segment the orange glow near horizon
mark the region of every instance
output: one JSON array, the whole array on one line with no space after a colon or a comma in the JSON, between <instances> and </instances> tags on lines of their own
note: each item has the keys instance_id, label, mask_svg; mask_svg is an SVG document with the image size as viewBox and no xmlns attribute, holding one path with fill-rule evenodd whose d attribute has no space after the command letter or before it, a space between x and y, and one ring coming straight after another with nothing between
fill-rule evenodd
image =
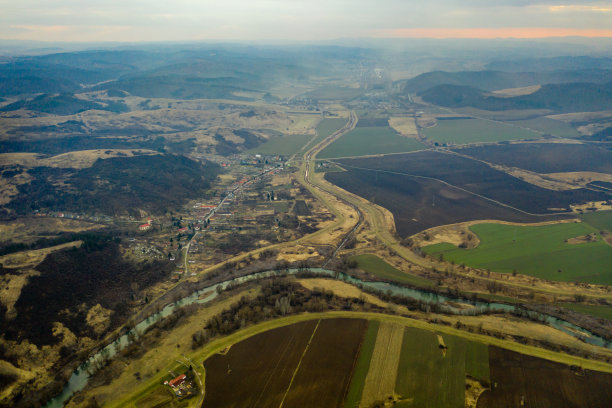
<instances>
[{"instance_id":1,"label":"orange glow near horizon","mask_svg":"<svg viewBox=\"0 0 612 408\"><path fill-rule=\"evenodd\" d=\"M470 39L485 39L506 38L529 39L556 37L569 37L573 36L584 37L612 37L612 29L576 29L535 27L533 28L467 28L463 29L431 28L414 28L383 30L377 32L376 37L389 38L424 38L447 39L455 38Z\"/></svg>"}]
</instances>

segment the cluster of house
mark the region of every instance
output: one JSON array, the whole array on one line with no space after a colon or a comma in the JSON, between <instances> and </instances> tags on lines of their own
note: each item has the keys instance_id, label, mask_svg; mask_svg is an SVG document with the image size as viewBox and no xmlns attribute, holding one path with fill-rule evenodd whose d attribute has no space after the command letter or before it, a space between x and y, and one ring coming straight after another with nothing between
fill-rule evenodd
<instances>
[{"instance_id":1,"label":"cluster of house","mask_svg":"<svg viewBox=\"0 0 612 408\"><path fill-rule=\"evenodd\" d=\"M191 385L186 382L187 378L186 374L182 374L169 381L165 381L164 384L170 386L174 392L176 396L181 397L186 390L186 388L190 386Z\"/></svg>"},{"instance_id":2,"label":"cluster of house","mask_svg":"<svg viewBox=\"0 0 612 408\"><path fill-rule=\"evenodd\" d=\"M151 227L152 229L152 221L153 221L151 217L148 217L146 221L147 221L147 223L139 225L139 230L141 231L145 231L150 229Z\"/></svg>"}]
</instances>

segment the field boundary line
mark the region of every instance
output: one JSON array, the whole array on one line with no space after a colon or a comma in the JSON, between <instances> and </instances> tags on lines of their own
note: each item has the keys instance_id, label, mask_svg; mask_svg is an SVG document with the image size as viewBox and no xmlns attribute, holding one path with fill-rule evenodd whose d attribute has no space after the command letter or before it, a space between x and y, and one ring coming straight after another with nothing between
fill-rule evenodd
<instances>
[{"instance_id":1,"label":"field boundary line","mask_svg":"<svg viewBox=\"0 0 612 408\"><path fill-rule=\"evenodd\" d=\"M292 376L291 380L283 397L279 406L279 408L283 408L282 407L287 396L289 392L296 375L299 370L302 361L309 348L310 345L316 333L319 326L321 320L319 319L304 350L296 368Z\"/></svg>"},{"instance_id":2,"label":"field boundary line","mask_svg":"<svg viewBox=\"0 0 612 408\"><path fill-rule=\"evenodd\" d=\"M282 361L285 355L292 343L295 337L295 334L292 334L291 338L285 347L282 354L274 368L271 374L269 375L267 380L254 405L257 406L257 405L264 394L273 375L275 374L278 367Z\"/></svg>"},{"instance_id":3,"label":"field boundary line","mask_svg":"<svg viewBox=\"0 0 612 408\"><path fill-rule=\"evenodd\" d=\"M570 216L574 213L568 212L560 212L545 214L531 213L494 199L485 196L447 182L443 180L432 177L418 175L387 170L361 167L348 165L343 163L342 166L358 170L376 172L422 179L435 181L450 187L494 203L501 206L506 207L524 214L537 217L556 216L563 215ZM330 159L334 164L339 165L339 164Z\"/></svg>"}]
</instances>

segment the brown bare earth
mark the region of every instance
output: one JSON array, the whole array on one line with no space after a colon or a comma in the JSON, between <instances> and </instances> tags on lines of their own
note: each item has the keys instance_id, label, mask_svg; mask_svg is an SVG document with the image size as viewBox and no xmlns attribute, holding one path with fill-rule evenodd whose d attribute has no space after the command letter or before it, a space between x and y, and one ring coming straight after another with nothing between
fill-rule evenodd
<instances>
[{"instance_id":1,"label":"brown bare earth","mask_svg":"<svg viewBox=\"0 0 612 408\"><path fill-rule=\"evenodd\" d=\"M367 325L367 321L362 319L325 319L320 321L318 329L296 373L292 386L288 389L288 393L283 406L288 407L336 407L341 406L347 393L356 359Z\"/></svg>"},{"instance_id":2,"label":"brown bare earth","mask_svg":"<svg viewBox=\"0 0 612 408\"><path fill-rule=\"evenodd\" d=\"M206 370L205 397L202 407L267 406L279 406L290 383L292 375L313 332L317 321L308 321L272 330L252 337L233 346L227 354L223 355L217 354L206 360L204 364Z\"/></svg>"},{"instance_id":3,"label":"brown bare earth","mask_svg":"<svg viewBox=\"0 0 612 408\"><path fill-rule=\"evenodd\" d=\"M591 234L589 234L577 237L571 238L566 241L568 242L566 243L575 245L580 244L597 241L598 239L596 232Z\"/></svg>"},{"instance_id":4,"label":"brown bare earth","mask_svg":"<svg viewBox=\"0 0 612 408\"><path fill-rule=\"evenodd\" d=\"M612 400L612 374L585 370L575 366L569 366L533 357L494 347L489 347L489 356L492 389L484 392L478 400L477 407L482 408L531 407L535 408L564 407L609 407Z\"/></svg>"},{"instance_id":5,"label":"brown bare earth","mask_svg":"<svg viewBox=\"0 0 612 408\"><path fill-rule=\"evenodd\" d=\"M131 157L137 155L157 155L161 153L152 150L144 149L97 149L91 150L76 151L65 153L50 157L46 157L36 153L8 153L0 154L0 166L7 165L19 165L25 167L40 167L38 166L65 168L84 168L91 167L97 159L105 159L115 157Z\"/></svg>"},{"instance_id":6,"label":"brown bare earth","mask_svg":"<svg viewBox=\"0 0 612 408\"><path fill-rule=\"evenodd\" d=\"M479 381L473 379L468 376L466 379L466 397L465 408L476 408L478 400L480 396L486 389Z\"/></svg>"},{"instance_id":7,"label":"brown bare earth","mask_svg":"<svg viewBox=\"0 0 612 408\"><path fill-rule=\"evenodd\" d=\"M30 242L41 236L52 235L63 232L79 232L102 228L102 225L84 221L62 218L40 217L31 217L29 218L22 218L12 221L7 221L0 224L0 237L2 237L2 241L19 242Z\"/></svg>"},{"instance_id":8,"label":"brown bare earth","mask_svg":"<svg viewBox=\"0 0 612 408\"><path fill-rule=\"evenodd\" d=\"M440 226L431 228L410 237L416 245L421 247L441 243L449 243L458 246L462 243L466 243L466 248L473 248L479 245L479 238L468 229L473 225L487 223L493 223L506 225L527 226L538 226L549 225L558 223L579 222L573 218L568 220L548 221L533 223L517 223L495 220L478 220ZM471 234L472 238L468 239Z\"/></svg>"},{"instance_id":9,"label":"brown bare earth","mask_svg":"<svg viewBox=\"0 0 612 408\"><path fill-rule=\"evenodd\" d=\"M571 210L576 213L581 213L587 211L594 211L591 209L595 208L597 210L612 210L612 205L605 201L597 201L595 202L589 202L584 204L578 205L570 205Z\"/></svg>"},{"instance_id":10,"label":"brown bare earth","mask_svg":"<svg viewBox=\"0 0 612 408\"><path fill-rule=\"evenodd\" d=\"M71 247L78 247L82 244L81 240L41 249L24 251L11 254L0 256L0 265L2 265L6 268L17 268L34 267L44 260L45 257L50 253L63 249Z\"/></svg>"},{"instance_id":11,"label":"brown bare earth","mask_svg":"<svg viewBox=\"0 0 612 408\"><path fill-rule=\"evenodd\" d=\"M541 175L546 178L555 180L559 182L572 184L578 186L575 188L583 187L592 182L599 181L612 182L612 174L601 173L595 172L566 172L562 173L552 173Z\"/></svg>"},{"instance_id":12,"label":"brown bare earth","mask_svg":"<svg viewBox=\"0 0 612 408\"><path fill-rule=\"evenodd\" d=\"M362 296L365 301L372 304L383 307L387 307L389 304L372 295L363 292L357 288L357 287L339 280L319 278L312 278L310 279L298 279L297 282L304 287L310 290L317 288L332 291L337 296L347 298L359 298Z\"/></svg>"},{"instance_id":13,"label":"brown bare earth","mask_svg":"<svg viewBox=\"0 0 612 408\"><path fill-rule=\"evenodd\" d=\"M390 117L389 120L389 126L395 130L402 135L407 137L416 138L418 137L418 132L416 126L415 121L413 117Z\"/></svg>"},{"instance_id":14,"label":"brown bare earth","mask_svg":"<svg viewBox=\"0 0 612 408\"><path fill-rule=\"evenodd\" d=\"M491 167L504 172L512 176L534 185L551 190L562 191L581 188L582 185L573 182L573 180L560 177L556 177L553 175L545 175L530 171L518 168L489 164Z\"/></svg>"},{"instance_id":15,"label":"brown bare earth","mask_svg":"<svg viewBox=\"0 0 612 408\"><path fill-rule=\"evenodd\" d=\"M367 324L366 320L356 319L326 319L319 321L308 321L264 332L232 346L226 355L216 354L205 361L206 377L204 407L269 407L336 407L341 405L348 388L354 364Z\"/></svg>"},{"instance_id":16,"label":"brown bare earth","mask_svg":"<svg viewBox=\"0 0 612 408\"><path fill-rule=\"evenodd\" d=\"M15 273L8 273L0 276L0 301L7 307L6 318L11 319L16 317L17 313L14 306L21 294L22 289L28 282L30 277L40 275L40 273L33 269L26 269L24 270L20 270Z\"/></svg>"},{"instance_id":17,"label":"brown bare earth","mask_svg":"<svg viewBox=\"0 0 612 408\"><path fill-rule=\"evenodd\" d=\"M382 323L379 328L367 376L366 377L361 399L360 407L369 407L378 401L383 401L390 397L393 397L404 331L404 327L388 323Z\"/></svg>"},{"instance_id":18,"label":"brown bare earth","mask_svg":"<svg viewBox=\"0 0 612 408\"><path fill-rule=\"evenodd\" d=\"M541 85L533 85L531 86L522 87L514 88L509 88L495 91L491 92L496 95L494 96L501 97L505 97L509 98L512 97L529 95L534 93L538 91L541 87Z\"/></svg>"}]
</instances>

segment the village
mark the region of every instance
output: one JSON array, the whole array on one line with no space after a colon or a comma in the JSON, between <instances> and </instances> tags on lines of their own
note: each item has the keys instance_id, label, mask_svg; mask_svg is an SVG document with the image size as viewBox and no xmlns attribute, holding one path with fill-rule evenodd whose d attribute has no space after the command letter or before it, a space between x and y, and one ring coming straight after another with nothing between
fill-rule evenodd
<instances>
[{"instance_id":1,"label":"village","mask_svg":"<svg viewBox=\"0 0 612 408\"><path fill-rule=\"evenodd\" d=\"M214 184L209 195L186 203L182 210L161 215L150 215L139 209L138 215L124 215L112 216L95 214L78 214L62 211L37 212L35 216L65 218L96 222L115 230L120 230L126 238L122 240L125 254L136 261L166 260L175 263L175 269L167 279L172 283L192 277L238 253L277 243L289 241L315 230L319 220L309 208L312 204L312 197L292 176L297 169L286 165L285 158L278 155L243 154L230 156L220 163L223 171Z\"/></svg>"}]
</instances>

